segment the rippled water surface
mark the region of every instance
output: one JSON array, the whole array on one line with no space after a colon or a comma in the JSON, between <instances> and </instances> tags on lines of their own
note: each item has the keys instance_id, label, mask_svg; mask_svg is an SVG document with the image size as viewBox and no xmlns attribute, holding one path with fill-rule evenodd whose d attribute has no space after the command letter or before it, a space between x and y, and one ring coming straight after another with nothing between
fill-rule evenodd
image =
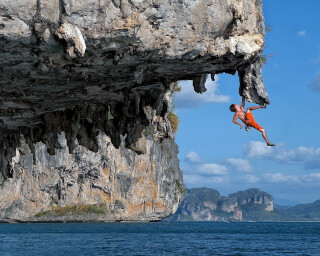
<instances>
[{"instance_id":1,"label":"rippled water surface","mask_svg":"<svg viewBox=\"0 0 320 256\"><path fill-rule=\"evenodd\" d=\"M198 223L194 222L188 223L169 223L162 222L158 223L73 223L65 224L61 223L39 224L0 224L0 255L121 255L308 255L313 256L320 255L320 223Z\"/></svg>"}]
</instances>

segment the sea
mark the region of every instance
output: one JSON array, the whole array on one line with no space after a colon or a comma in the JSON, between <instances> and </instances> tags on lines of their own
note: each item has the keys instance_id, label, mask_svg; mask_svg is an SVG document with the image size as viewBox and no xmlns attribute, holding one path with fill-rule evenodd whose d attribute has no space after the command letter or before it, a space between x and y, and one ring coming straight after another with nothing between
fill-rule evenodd
<instances>
[{"instance_id":1,"label":"sea","mask_svg":"<svg viewBox=\"0 0 320 256\"><path fill-rule=\"evenodd\" d=\"M315 256L320 255L320 223L313 222L303 223L294 222L286 223L259 223L255 222L247 223L188 222L171 223L167 222L143 223L40 223L0 224L0 256L11 255L31 256L38 255L77 255L147 255L237 255L305 255Z\"/></svg>"}]
</instances>

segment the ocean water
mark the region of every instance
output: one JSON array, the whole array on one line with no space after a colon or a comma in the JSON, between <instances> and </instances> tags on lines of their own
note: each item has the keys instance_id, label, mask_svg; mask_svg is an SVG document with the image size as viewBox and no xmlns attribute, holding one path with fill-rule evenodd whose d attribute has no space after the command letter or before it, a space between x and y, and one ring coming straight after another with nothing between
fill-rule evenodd
<instances>
[{"instance_id":1,"label":"ocean water","mask_svg":"<svg viewBox=\"0 0 320 256\"><path fill-rule=\"evenodd\" d=\"M157 223L61 223L27 224L0 224L0 255L33 255L127 255L246 255L306 255L315 256L320 255L320 223L219 223L205 222L173 223L159 222Z\"/></svg>"}]
</instances>

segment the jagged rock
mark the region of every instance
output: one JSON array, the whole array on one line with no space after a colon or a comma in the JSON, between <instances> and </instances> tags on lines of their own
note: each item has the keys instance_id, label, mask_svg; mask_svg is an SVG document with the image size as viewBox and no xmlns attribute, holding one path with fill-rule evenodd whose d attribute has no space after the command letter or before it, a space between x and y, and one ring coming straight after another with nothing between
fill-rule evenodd
<instances>
[{"instance_id":1,"label":"jagged rock","mask_svg":"<svg viewBox=\"0 0 320 256\"><path fill-rule=\"evenodd\" d=\"M256 72L258 63L252 63L254 64L249 64L239 67L238 70L239 75L240 79L240 85L239 92L241 96L245 96L248 101L253 102L259 102L262 100L260 99L265 99L265 103L269 104L270 103L267 92L266 91L263 85L263 80L261 72Z\"/></svg>"},{"instance_id":2,"label":"jagged rock","mask_svg":"<svg viewBox=\"0 0 320 256\"><path fill-rule=\"evenodd\" d=\"M60 11L60 7L59 9L60 0L39 0L39 4L38 2L39 8L39 14L42 19L47 20L50 22L56 23L59 21Z\"/></svg>"},{"instance_id":3,"label":"jagged rock","mask_svg":"<svg viewBox=\"0 0 320 256\"><path fill-rule=\"evenodd\" d=\"M199 93L203 93L207 90L205 86L205 83L207 78L207 74L202 74L204 75L195 76L193 80L193 85L195 92Z\"/></svg>"},{"instance_id":4,"label":"jagged rock","mask_svg":"<svg viewBox=\"0 0 320 256\"><path fill-rule=\"evenodd\" d=\"M195 90L200 93L204 93L204 78L207 74L232 73L238 70L240 81L240 95L244 95L247 100L261 104L270 103L262 81L260 59L264 44L265 31L261 0L189 0L140 1L114 0L110 1L66 0L59 1L31 0L14 1L1 0L0 7L0 163L2 180L7 184L15 184L15 178L22 160L21 134L34 156L27 161L36 165L40 158L36 155L38 143L43 143L50 156L63 148L59 140L59 134L64 133L70 154L80 145L98 154L100 149L98 135L102 133L107 135L115 148L120 148L123 142L125 149L148 155L148 140L160 145L165 140L174 138L173 130L167 118L175 82L179 80L194 79ZM166 183L169 187L174 181L167 179ZM57 165L54 170L64 168ZM166 214L172 211L168 209Z\"/></svg>"},{"instance_id":5,"label":"jagged rock","mask_svg":"<svg viewBox=\"0 0 320 256\"><path fill-rule=\"evenodd\" d=\"M11 18L5 17L0 17L0 35L4 38L8 40L17 41L23 42L31 37L32 33L30 28L25 22L21 20L16 17L9 17Z\"/></svg>"},{"instance_id":6,"label":"jagged rock","mask_svg":"<svg viewBox=\"0 0 320 256\"><path fill-rule=\"evenodd\" d=\"M78 27L73 25L69 23L63 23L56 32L56 34L60 39L64 39L67 42L68 46L67 53L73 58L77 57L77 54L79 57L83 57L86 49L86 45L82 35L81 32Z\"/></svg>"}]
</instances>

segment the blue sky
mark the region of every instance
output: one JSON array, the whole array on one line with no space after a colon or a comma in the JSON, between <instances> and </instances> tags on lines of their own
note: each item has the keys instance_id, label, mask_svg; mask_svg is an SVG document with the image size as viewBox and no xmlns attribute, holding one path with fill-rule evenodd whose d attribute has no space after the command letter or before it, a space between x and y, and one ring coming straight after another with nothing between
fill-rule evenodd
<instances>
[{"instance_id":1,"label":"blue sky","mask_svg":"<svg viewBox=\"0 0 320 256\"><path fill-rule=\"evenodd\" d=\"M179 130L176 137L176 141L180 149L181 168L184 173L184 180L188 188L205 186L217 189L224 195L248 188L257 187L279 198L304 203L320 199L320 117L318 104L320 104L320 21L319 17L320 1L316 0L301 1L297 0L278 1L274 0L264 0L265 23L271 28L273 32L267 32L265 54L273 55L263 69L264 80L271 102L267 108L254 111L255 120L265 128L270 141L278 145L274 148L266 147L260 133L252 128L249 132L232 123L233 114L228 109L231 103L241 103L241 99L238 93L238 76L223 74L214 82L209 79L206 85L208 91L201 95L196 95L192 90L192 82L188 81L179 82L183 89L176 97L176 111L180 120ZM253 105L246 102L246 106Z\"/></svg>"}]
</instances>

